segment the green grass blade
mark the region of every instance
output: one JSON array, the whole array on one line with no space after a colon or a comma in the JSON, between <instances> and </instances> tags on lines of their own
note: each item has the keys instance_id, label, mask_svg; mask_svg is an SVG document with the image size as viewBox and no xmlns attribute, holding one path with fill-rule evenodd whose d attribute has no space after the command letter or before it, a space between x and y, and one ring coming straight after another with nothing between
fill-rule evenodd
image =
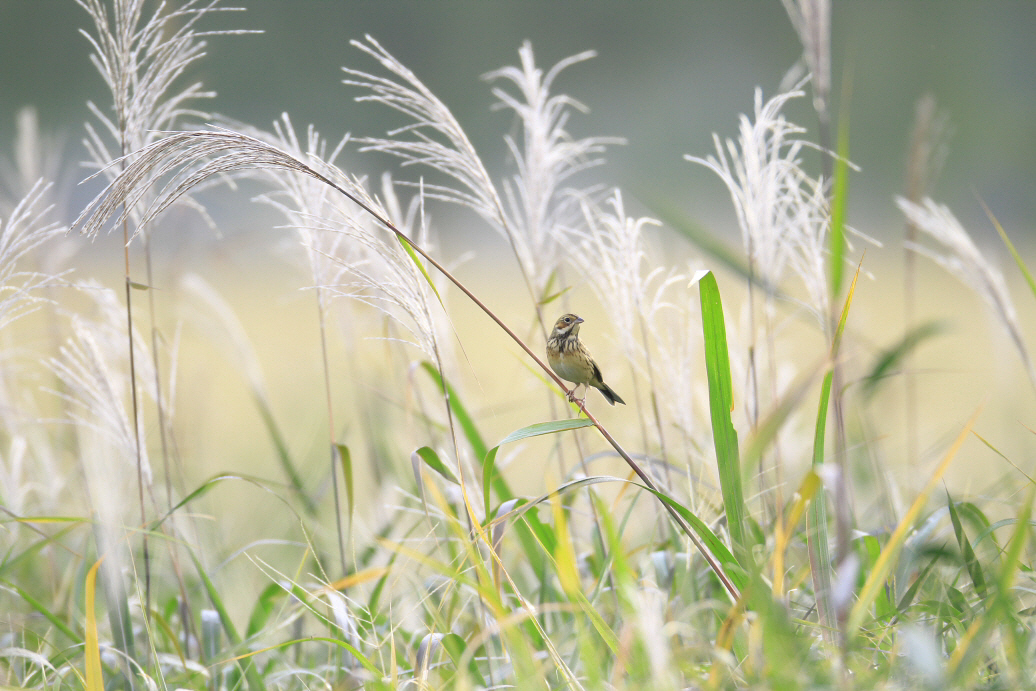
<instances>
[{"instance_id":1,"label":"green grass blade","mask_svg":"<svg viewBox=\"0 0 1036 691\"><path fill-rule=\"evenodd\" d=\"M84 595L85 622L84 633L85 646L84 655L84 671L86 691L104 691L104 687L101 666L98 631L96 616L96 583L98 571L102 561L98 559L88 571L85 582Z\"/></svg>"},{"instance_id":2,"label":"green grass blade","mask_svg":"<svg viewBox=\"0 0 1036 691\"><path fill-rule=\"evenodd\" d=\"M435 451L429 447L425 446L418 449L413 454L426 465L445 479L455 484L459 484L459 480L450 468L444 464ZM419 469L415 462L415 475ZM417 478L419 482L421 478Z\"/></svg>"},{"instance_id":3,"label":"green grass blade","mask_svg":"<svg viewBox=\"0 0 1036 691\"><path fill-rule=\"evenodd\" d=\"M592 422L585 418L575 418L571 419L559 420L538 423L527 426L513 432L503 439L498 446L537 436L572 430L592 426Z\"/></svg>"},{"instance_id":4,"label":"green grass blade","mask_svg":"<svg viewBox=\"0 0 1036 691\"><path fill-rule=\"evenodd\" d=\"M659 499L676 510L701 539L723 568L725 574L734 584L740 592L748 583L747 577L748 573L738 561L732 552L712 530L703 521L687 508L671 497L659 491L637 484L637 486L642 488L653 494Z\"/></svg>"},{"instance_id":5,"label":"green grass blade","mask_svg":"<svg viewBox=\"0 0 1036 691\"><path fill-rule=\"evenodd\" d=\"M404 240L400 235L395 235L397 240L420 272L435 295L441 307L446 310L445 305L440 294L420 258L417 254L408 240Z\"/></svg>"},{"instance_id":6,"label":"green grass blade","mask_svg":"<svg viewBox=\"0 0 1036 691\"><path fill-rule=\"evenodd\" d=\"M843 108L838 128L837 156L834 163L834 178L831 203L831 225L829 237L829 268L831 295L836 299L840 295L844 268L845 234L845 221L847 216L849 184L849 108Z\"/></svg>"},{"instance_id":7,"label":"green grass blade","mask_svg":"<svg viewBox=\"0 0 1036 691\"><path fill-rule=\"evenodd\" d=\"M733 390L721 297L714 274L710 271L702 276L699 283L711 421L724 507L733 544L747 553L748 547L744 524L745 509L741 473L741 467L737 434L732 422Z\"/></svg>"},{"instance_id":8,"label":"green grass blade","mask_svg":"<svg viewBox=\"0 0 1036 691\"><path fill-rule=\"evenodd\" d=\"M945 323L934 321L930 321L913 328L892 346L882 351L868 374L863 377L862 394L868 400L876 391L878 386L886 377L895 372L897 367L920 345L925 341L945 331Z\"/></svg>"},{"instance_id":9,"label":"green grass blade","mask_svg":"<svg viewBox=\"0 0 1036 691\"><path fill-rule=\"evenodd\" d=\"M594 425L591 421L585 418L575 418L564 420L550 421L531 425L512 432L495 447L485 454L483 465L483 490L485 509L485 516L490 516L490 489L495 490L499 499L504 502L514 496L500 474L495 471L495 461L499 448L506 444L537 436L577 429Z\"/></svg>"},{"instance_id":10,"label":"green grass blade","mask_svg":"<svg viewBox=\"0 0 1036 691\"><path fill-rule=\"evenodd\" d=\"M284 503L290 510L294 511L289 502L283 499L281 495L271 490L262 479L240 474L221 473L205 481L175 505L161 517L152 522L149 526L150 532L157 532L160 525L179 510L191 502L203 496L220 484L226 481L243 481L271 494Z\"/></svg>"},{"instance_id":11,"label":"green grass blade","mask_svg":"<svg viewBox=\"0 0 1036 691\"><path fill-rule=\"evenodd\" d=\"M894 566L894 562L934 488L941 480L953 459L969 435L978 415L977 411L964 427L931 476L922 491L915 499L887 541L877 561L866 579L857 599L850 612L848 620L847 635L852 638L862 625L871 605L884 585Z\"/></svg>"},{"instance_id":12,"label":"green grass blade","mask_svg":"<svg viewBox=\"0 0 1036 691\"><path fill-rule=\"evenodd\" d=\"M355 513L354 480L353 466L351 460L351 454L348 448L345 444L336 444L338 455L343 473L343 477L346 493L347 510L349 530L348 531L348 541L351 545L352 535L351 530Z\"/></svg>"},{"instance_id":13,"label":"green grass blade","mask_svg":"<svg viewBox=\"0 0 1036 691\"><path fill-rule=\"evenodd\" d=\"M1002 226L985 203L980 199L979 201L987 216L997 231L1005 245L1009 251L1026 280L1035 298L1036 296L1036 280L1028 269L1024 261Z\"/></svg>"},{"instance_id":14,"label":"green grass blade","mask_svg":"<svg viewBox=\"0 0 1036 691\"><path fill-rule=\"evenodd\" d=\"M250 615L248 625L246 629L246 636L250 638L259 633L265 626L275 610L276 602L284 596L285 592L282 586L277 583L270 583L263 590L258 597Z\"/></svg>"},{"instance_id":15,"label":"green grass blade","mask_svg":"<svg viewBox=\"0 0 1036 691\"><path fill-rule=\"evenodd\" d=\"M827 517L826 490L821 486L809 508L807 539L811 577L822 623L829 628L835 625L831 599L831 575L830 566L832 562L829 546L830 542ZM815 470L826 461L826 428L832 392L834 369L832 364L825 375L822 383L814 434L812 465ZM830 352L830 363L836 362L860 271L858 266L844 302L832 341Z\"/></svg>"},{"instance_id":16,"label":"green grass blade","mask_svg":"<svg viewBox=\"0 0 1036 691\"><path fill-rule=\"evenodd\" d=\"M807 546L810 563L810 572L821 621L825 626L834 627L830 597L831 589L830 555L827 510L827 492L821 484L809 508L808 513ZM826 426L833 375L833 371L828 371L823 380L815 429L812 465L815 470L825 461L825 444Z\"/></svg>"},{"instance_id":17,"label":"green grass blade","mask_svg":"<svg viewBox=\"0 0 1036 691\"><path fill-rule=\"evenodd\" d=\"M1030 522L1034 497L1036 493L1036 487L1032 485L1016 519L1015 529L1009 541L1001 563L1001 569L998 578L998 597L1005 600L1013 589L1015 574L1022 568L1027 568L1027 564L1022 563L1022 555L1029 541L1032 528Z\"/></svg>"},{"instance_id":18,"label":"green grass blade","mask_svg":"<svg viewBox=\"0 0 1036 691\"><path fill-rule=\"evenodd\" d=\"M833 373L830 369L826 374L822 382L817 417L814 434L814 442L812 458L812 465L814 469L823 464L825 460L825 447L826 427L833 377Z\"/></svg>"},{"instance_id":19,"label":"green grass blade","mask_svg":"<svg viewBox=\"0 0 1036 691\"><path fill-rule=\"evenodd\" d=\"M197 574L214 609L217 613L228 640L233 648L238 649L242 646L242 640L228 613L218 590L210 578L206 570L192 550L188 550L195 567ZM264 691L265 685L254 663L249 659L245 659L239 662L243 669L250 691Z\"/></svg>"},{"instance_id":20,"label":"green grass blade","mask_svg":"<svg viewBox=\"0 0 1036 691\"><path fill-rule=\"evenodd\" d=\"M40 601L34 597L17 584L7 580L0 581L4 586L12 589L33 609L44 618L59 631L76 644L83 644L83 638L70 627L59 617L52 612Z\"/></svg>"},{"instance_id":21,"label":"green grass blade","mask_svg":"<svg viewBox=\"0 0 1036 691\"><path fill-rule=\"evenodd\" d=\"M496 471L495 462L499 447L499 445L490 450L482 464L483 482L484 515L487 519L491 514L491 492L494 480L499 475ZM512 497L500 497L501 501L506 501Z\"/></svg>"},{"instance_id":22,"label":"green grass blade","mask_svg":"<svg viewBox=\"0 0 1036 691\"><path fill-rule=\"evenodd\" d=\"M839 352L841 340L844 334L848 316L862 267L862 259L856 270L842 308L836 330L833 338L830 352L832 362L835 361Z\"/></svg>"},{"instance_id":23,"label":"green grass blade","mask_svg":"<svg viewBox=\"0 0 1036 691\"><path fill-rule=\"evenodd\" d=\"M976 594L981 598L985 598L987 590L984 573L981 564L978 560L961 522L956 506L948 492L947 495L947 503L953 529L966 568L974 586Z\"/></svg>"}]
</instances>

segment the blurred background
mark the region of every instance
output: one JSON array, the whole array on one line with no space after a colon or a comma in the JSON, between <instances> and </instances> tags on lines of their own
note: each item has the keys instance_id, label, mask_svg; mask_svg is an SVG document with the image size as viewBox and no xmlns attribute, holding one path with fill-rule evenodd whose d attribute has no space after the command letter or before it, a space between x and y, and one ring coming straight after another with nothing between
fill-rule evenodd
<instances>
[{"instance_id":1,"label":"blurred background","mask_svg":"<svg viewBox=\"0 0 1036 691\"><path fill-rule=\"evenodd\" d=\"M513 114L491 110L494 99L482 74L518 62L518 47L529 39L542 69L581 51L595 50L598 57L565 70L554 87L588 106L568 127L575 136L623 136L591 178L623 189L631 215L661 215L701 226L733 247L741 244L728 194L714 174L682 157L714 153L713 135L736 137L739 113L751 113L755 87L771 97L802 49L779 0L557 2L241 0L245 11L220 13L205 21L203 28L257 30L260 34L210 37L208 54L189 74L218 94L208 109L264 129L287 111L300 132L311 122L328 138L383 135L389 120L383 107L353 101L358 91L342 84L342 66L378 72L371 59L349 44L369 33L413 72L453 111L496 178L510 170L502 135L513 131ZM1012 285L1021 285L977 198L985 201L1026 256L1031 256L1036 158L1036 2L836 0L833 4L833 107L850 117L850 158L861 169L851 176L849 224L885 243L868 249L864 267L874 279L859 291L852 322L875 349L892 341L902 329L900 302L903 220L892 199L903 187L906 150L917 100L930 93L949 120L948 156L932 196L950 207L984 249L1003 262ZM281 241L294 242L265 207L248 203L248 195L220 193L208 199L222 235L216 237L193 218L173 219L175 230L156 237L159 288L187 269L203 275L228 298L260 353L290 443L321 458L327 424L312 413L321 389L312 298L297 289L306 285L305 273L284 260ZM79 30L89 18L72 0L0 0L0 159L11 159L17 113L25 106L36 107L42 133L58 145L66 163L58 194L67 200L67 223L100 188L96 183L77 186L88 100L110 109L108 94L89 58L90 46ZM981 300L923 261L925 317L955 320L956 333L928 347L931 377L924 383L926 445L955 429L990 391L1007 386L987 424L1017 439L1021 407L1032 409L1031 390L1017 391L1018 362L993 320L984 318ZM467 214L436 208L441 255L449 262L476 248L479 260L461 265L460 274L484 287L505 316L527 324L528 304L508 305L510 282L518 277L504 241ZM225 465L225 425L212 411L252 409L240 381L214 379L205 366L194 372L189 344L183 355L183 393L207 399L207 407L183 406L188 421ZM475 389L493 407L485 422L499 436L531 421L514 416L493 385L527 378L522 396L539 385L515 356L496 370L471 352ZM75 236L67 240L79 277L93 275L110 286L123 280L119 238L101 238L91 245ZM711 262L676 233L663 229L653 239L667 261ZM480 338L485 324L457 300L452 317L464 344ZM815 117L808 97L788 106L787 117L815 132ZM377 177L386 161L347 153L347 168ZM271 464L267 439L238 437ZM608 326L597 322L597 352L609 348ZM1023 323L1032 324L1030 301L1021 293ZM179 313L170 309L171 333Z\"/></svg>"},{"instance_id":2,"label":"blurred background","mask_svg":"<svg viewBox=\"0 0 1036 691\"><path fill-rule=\"evenodd\" d=\"M223 13L207 21L206 29L261 29L261 35L212 37L208 55L192 71L192 77L218 93L210 109L262 128L287 111L300 129L310 122L330 138L382 134L385 113L378 107L353 103L355 91L341 84L341 67L373 68L372 62L348 43L369 33L407 66L452 109L487 163L505 163L501 133L509 130L511 114L489 111L494 100L480 75L517 62L518 47L528 38L542 67L587 49L599 56L565 72L556 87L580 99L591 112L571 122L574 135L621 135L629 144L611 149L602 178L649 203L663 199L720 234L732 236L733 218L719 183L711 174L682 160L683 153L704 155L712 150L711 134L735 135L738 113L750 111L756 85L770 97L802 51L780 2L756 0L682 2L418 1L243 0L244 12ZM902 186L904 156L915 102L929 92L950 119L949 157L933 196L950 205L968 229L984 236L989 228L974 198L981 195L1018 241L1030 235L1036 204L1032 181L1036 158L1036 2L836 0L833 4L834 107L843 99L849 104L852 159L862 170L852 178L850 222L871 234L893 238L902 222L890 199ZM66 141L68 156L78 157L88 99L105 104L106 91L88 57L90 47L78 31L87 21L85 12L69 0L0 0L0 143L13 141L15 113L26 104L36 106L44 130ZM790 119L807 127L814 123L807 99L790 108Z\"/></svg>"}]
</instances>

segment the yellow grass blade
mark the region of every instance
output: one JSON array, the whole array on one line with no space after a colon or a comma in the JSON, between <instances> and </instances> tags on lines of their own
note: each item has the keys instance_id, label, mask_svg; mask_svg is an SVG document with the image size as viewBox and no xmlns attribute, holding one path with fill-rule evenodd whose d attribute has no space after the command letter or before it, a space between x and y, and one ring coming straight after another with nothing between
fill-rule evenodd
<instances>
[{"instance_id":1,"label":"yellow grass blade","mask_svg":"<svg viewBox=\"0 0 1036 691\"><path fill-rule=\"evenodd\" d=\"M875 563L862 588L858 599L853 607L848 620L847 635L851 638L861 626L870 606L883 586L905 541L907 536L927 502L930 493L940 481L970 432L980 412L976 411L955 440L925 486L896 527Z\"/></svg>"},{"instance_id":2,"label":"yellow grass blade","mask_svg":"<svg viewBox=\"0 0 1036 691\"><path fill-rule=\"evenodd\" d=\"M99 642L95 606L96 584L98 570L104 558L97 560L88 572L85 581L84 604L86 621L84 634L85 648L85 683L86 691L104 691L104 688L99 650Z\"/></svg>"}]
</instances>

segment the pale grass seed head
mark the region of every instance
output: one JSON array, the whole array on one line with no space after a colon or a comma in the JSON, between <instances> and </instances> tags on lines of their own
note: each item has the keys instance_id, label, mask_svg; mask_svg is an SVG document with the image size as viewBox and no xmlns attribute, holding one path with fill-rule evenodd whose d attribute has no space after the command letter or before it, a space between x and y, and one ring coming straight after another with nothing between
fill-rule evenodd
<instances>
[{"instance_id":1,"label":"pale grass seed head","mask_svg":"<svg viewBox=\"0 0 1036 691\"><path fill-rule=\"evenodd\" d=\"M88 124L87 146L94 162L102 168L116 158L150 144L160 131L170 129L188 115L204 120L209 115L188 106L193 101L214 96L196 83L176 91L173 85L192 64L204 55L205 46L204 37L213 33L199 31L197 24L207 13L239 8L216 8L220 0L188 0L177 5L161 3L150 16L145 16L146 1L142 0L114 0L112 11L103 0L75 0L88 13L94 24L94 33L81 31L93 48L91 60L108 87L113 99L113 113L109 116L94 104L88 104L102 128L100 132ZM109 141L113 141L119 150L109 150Z\"/></svg>"},{"instance_id":2,"label":"pale grass seed head","mask_svg":"<svg viewBox=\"0 0 1036 691\"><path fill-rule=\"evenodd\" d=\"M939 204L927 197L917 204L902 197L897 197L895 201L910 223L938 246L932 247L918 243L908 243L909 248L929 258L955 276L983 299L1004 327L1018 351L1032 383L1036 388L1036 371L1027 350L1015 308L1002 273L981 253L969 234L947 206Z\"/></svg>"},{"instance_id":3,"label":"pale grass seed head","mask_svg":"<svg viewBox=\"0 0 1036 691\"><path fill-rule=\"evenodd\" d=\"M66 400L71 420L79 426L95 429L108 437L112 444L130 459L134 457L134 433L126 407L130 397L129 385L128 348L125 335L125 310L113 291L90 281L79 286L82 292L94 300L94 315L73 314L72 319L72 334L60 348L58 357L51 359L51 365L68 392L61 396ZM154 378L149 359L141 356L135 364L139 389L154 401ZM134 330L134 347L144 354L148 352L144 339Z\"/></svg>"},{"instance_id":4,"label":"pale grass seed head","mask_svg":"<svg viewBox=\"0 0 1036 691\"><path fill-rule=\"evenodd\" d=\"M812 78L814 109L822 117L826 117L831 84L831 0L781 0L803 47L803 59Z\"/></svg>"},{"instance_id":5,"label":"pale grass seed head","mask_svg":"<svg viewBox=\"0 0 1036 691\"><path fill-rule=\"evenodd\" d=\"M448 108L411 72L368 35L365 42L352 43L376 59L397 78L392 79L346 68L347 83L370 92L356 100L378 102L402 113L413 121L388 133L386 138L364 138L365 149L388 153L403 160L404 165L426 165L452 179L454 184L422 184L428 197L468 206L508 239L531 290L541 294L552 272L557 268L560 255L558 239L576 209L563 185L575 174L602 161L599 156L608 144L621 143L622 139L598 137L574 139L566 129L571 110L586 110L583 105L568 96L549 93L556 76L566 67L593 56L586 52L561 61L545 74L535 66L531 44L525 43L520 50L521 67L506 67L486 74L486 80L509 80L518 90L517 95L502 87L492 89L498 101L495 107L513 110L521 123L521 142L510 136L504 138L518 172L504 184L505 205L484 165L464 131Z\"/></svg>"},{"instance_id":6,"label":"pale grass seed head","mask_svg":"<svg viewBox=\"0 0 1036 691\"><path fill-rule=\"evenodd\" d=\"M374 58L398 80L347 68L342 69L349 77L343 83L364 89L368 94L357 97L357 101L370 101L387 106L409 117L413 122L389 132L386 138L362 138L366 150L384 152L402 159L404 165L426 165L453 179L460 186L426 185L426 190L430 196L468 206L498 229L504 230L506 225L499 197L487 171L463 129L448 108L417 77L370 36L366 36L364 42L352 40L351 44Z\"/></svg>"},{"instance_id":7,"label":"pale grass seed head","mask_svg":"<svg viewBox=\"0 0 1036 691\"><path fill-rule=\"evenodd\" d=\"M69 422L73 424L77 436L79 453L91 507L98 512L103 523L110 526L126 525L131 506L126 499L135 495L130 488L135 481L137 457L132 417L129 411L130 385L124 308L113 291L93 283L80 285L81 290L94 300L94 315L74 314L71 321L72 333L49 364L64 387L59 396L64 400ZM155 401L154 375L146 344L135 330L133 336L138 355L136 383L141 393ZM146 448L142 444L140 462L146 485L151 485L151 469Z\"/></svg>"},{"instance_id":8,"label":"pale grass seed head","mask_svg":"<svg viewBox=\"0 0 1036 691\"><path fill-rule=\"evenodd\" d=\"M0 182L4 192L0 197L0 217L8 215L20 199L26 198L41 180L54 182L71 177L62 156L64 142L62 136L43 132L40 126L38 114L34 107L27 106L20 109L16 115L16 136L14 142L14 154L12 158L0 157Z\"/></svg>"},{"instance_id":9,"label":"pale grass seed head","mask_svg":"<svg viewBox=\"0 0 1036 691\"><path fill-rule=\"evenodd\" d=\"M305 160L256 136L220 128L209 130L172 132L141 150L114 181L85 208L73 225L86 235L95 235L110 221L118 224L126 217L126 210L141 202L152 187L159 189L140 217L138 225L146 225L184 195L212 177L255 171L304 176L336 188L335 193L363 207L367 213L336 211L338 218L306 218L304 224L318 232L333 231L354 242L358 254L345 257L322 254L340 267L344 265L356 280L331 287L339 294L359 298L401 322L420 349L431 356L435 351L436 337L424 277L399 242L376 227L372 215L402 224L399 229L413 233L424 232L423 202L412 204L403 218L391 219L392 212L368 191L364 180L345 174L332 163L308 154Z\"/></svg>"},{"instance_id":10,"label":"pale grass seed head","mask_svg":"<svg viewBox=\"0 0 1036 691\"><path fill-rule=\"evenodd\" d=\"M33 252L50 240L59 238L65 230L58 222L48 220L53 208L44 201L50 186L39 179L30 189L28 193L11 211L6 219L0 217L0 332L16 320L30 313L47 301L42 292L44 288L55 284L60 280L60 276L28 269L23 266L33 258Z\"/></svg>"},{"instance_id":11,"label":"pale grass seed head","mask_svg":"<svg viewBox=\"0 0 1036 691\"><path fill-rule=\"evenodd\" d=\"M516 254L531 278L536 293L542 293L552 272L557 268L564 253L565 244L561 240L566 228L572 225L578 213L577 198L590 196L596 189L565 190L571 178L585 169L603 164L602 156L607 146L624 143L624 139L612 137L573 138L566 128L573 111L585 113L588 109L580 102L565 94L550 94L554 81L565 68L594 57L594 51L588 51L563 59L546 72L536 66L531 43L525 42L519 50L521 65L505 67L488 73L482 77L488 81L510 81L517 90L517 95L498 85L491 91L498 100L493 109L507 109L514 112L521 126L521 140L506 134L505 142L517 169L516 174L503 182L507 216Z\"/></svg>"},{"instance_id":12,"label":"pale grass seed head","mask_svg":"<svg viewBox=\"0 0 1036 691\"><path fill-rule=\"evenodd\" d=\"M204 90L199 82L184 86L179 84L190 67L205 54L205 38L214 35L253 33L242 31L201 31L198 25L205 16L214 12L239 11L243 8L218 7L221 0L186 0L180 3L160 3L147 15L150 3L143 0L113 0L111 8L102 0L75 0L93 20L93 33L81 30L93 49L91 59L113 98L110 112L91 102L87 104L98 125L86 123L87 135L84 142L89 158L89 163L111 182L132 154L161 138L167 130L183 127L188 120L203 121L212 116L192 106L197 100L212 98L216 94ZM127 216L138 224L144 210L131 207ZM188 203L200 210L199 206L188 199Z\"/></svg>"},{"instance_id":13,"label":"pale grass seed head","mask_svg":"<svg viewBox=\"0 0 1036 691\"><path fill-rule=\"evenodd\" d=\"M86 207L72 225L86 235L94 236L111 221L116 225L127 219L126 209L148 201L139 220L139 226L145 226L178 200L211 178L230 176L246 171L277 170L291 171L319 179L333 172L316 159L311 165L255 136L223 128L207 130L164 132L164 136L135 153L122 172ZM157 189L157 194L148 194Z\"/></svg>"},{"instance_id":14,"label":"pale grass seed head","mask_svg":"<svg viewBox=\"0 0 1036 691\"><path fill-rule=\"evenodd\" d=\"M50 249L63 233L63 228L56 222L47 220L53 215L52 207L44 201L51 186L38 179L4 217L0 216L0 357L0 418L3 422L5 448L0 448L0 504L17 513L26 508L41 511L58 508L66 484L58 467L60 453L39 422L39 406L35 396L40 358L40 334L24 331L9 333L11 324L51 302L46 291L63 281L63 276L29 268L43 262L41 248Z\"/></svg>"},{"instance_id":15,"label":"pale grass seed head","mask_svg":"<svg viewBox=\"0 0 1036 691\"><path fill-rule=\"evenodd\" d=\"M360 253L360 259L347 262L341 258L332 257L342 270L343 281L331 287L333 294L358 300L372 307L397 323L410 336L401 340L415 346L435 363L441 356L436 313L442 309L434 304L437 300L425 275L399 241L374 227L368 214L352 214L342 217L342 224L334 227L333 232L339 234ZM383 196L387 203L371 195L360 180L352 180L352 192L383 218L387 218L406 235L427 249L428 231L423 208L423 197L420 192L406 208L400 206L391 177L383 178Z\"/></svg>"},{"instance_id":16,"label":"pale grass seed head","mask_svg":"<svg viewBox=\"0 0 1036 691\"><path fill-rule=\"evenodd\" d=\"M271 205L285 217L289 228L295 231L305 251L315 287L325 287L339 282L345 266L358 258L351 243L344 242L344 235L330 230L344 223L344 218L358 213L355 206L326 184L311 177L303 176L281 169L269 169L261 172L260 176L273 183L275 189L258 197L258 201ZM349 141L349 135L344 136L329 152L327 142L312 125L308 126L304 144L298 137L288 114L284 113L274 125L273 133L256 133L257 138L262 138L301 161L319 161L327 168L334 167L337 159Z\"/></svg>"},{"instance_id":17,"label":"pale grass seed head","mask_svg":"<svg viewBox=\"0 0 1036 691\"><path fill-rule=\"evenodd\" d=\"M746 253L752 270L769 293L776 292L789 265L803 280L814 312L820 317L828 313L825 264L825 250L829 216L825 195L825 180L811 176L802 169L801 152L812 144L801 137L806 131L784 118L782 110L789 100L803 96L803 92L797 89L779 94L764 103L761 89L755 91L754 119L741 115L738 139L722 142L717 134L713 136L717 154L705 158L685 156L686 160L704 165L718 175L730 193Z\"/></svg>"},{"instance_id":18,"label":"pale grass seed head","mask_svg":"<svg viewBox=\"0 0 1036 691\"><path fill-rule=\"evenodd\" d=\"M651 267L643 234L645 227L661 225L657 220L646 217L634 218L627 215L620 190L615 190L604 203L596 203L584 196L578 197L584 223L571 232L566 254L592 288L613 323L625 353L631 357L637 353L638 319L653 320L655 314L664 304L660 299L666 285L683 279L666 275L663 266Z\"/></svg>"}]
</instances>

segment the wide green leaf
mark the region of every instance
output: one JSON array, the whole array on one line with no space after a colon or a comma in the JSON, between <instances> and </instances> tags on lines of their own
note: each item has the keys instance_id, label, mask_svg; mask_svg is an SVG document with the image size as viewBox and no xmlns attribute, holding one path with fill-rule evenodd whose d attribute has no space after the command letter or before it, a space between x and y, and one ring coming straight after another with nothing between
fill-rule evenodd
<instances>
[{"instance_id":1,"label":"wide green leaf","mask_svg":"<svg viewBox=\"0 0 1036 691\"><path fill-rule=\"evenodd\" d=\"M721 297L714 274L710 271L704 274L699 281L699 285L711 421L722 495L729 528L733 544L748 553L748 547L744 524L745 508L742 485L740 456L737 433L732 423L733 389Z\"/></svg>"},{"instance_id":2,"label":"wide green leaf","mask_svg":"<svg viewBox=\"0 0 1036 691\"><path fill-rule=\"evenodd\" d=\"M522 428L513 432L503 439L498 446L537 436L572 430L594 425L591 420L584 418L574 418L537 423Z\"/></svg>"}]
</instances>

